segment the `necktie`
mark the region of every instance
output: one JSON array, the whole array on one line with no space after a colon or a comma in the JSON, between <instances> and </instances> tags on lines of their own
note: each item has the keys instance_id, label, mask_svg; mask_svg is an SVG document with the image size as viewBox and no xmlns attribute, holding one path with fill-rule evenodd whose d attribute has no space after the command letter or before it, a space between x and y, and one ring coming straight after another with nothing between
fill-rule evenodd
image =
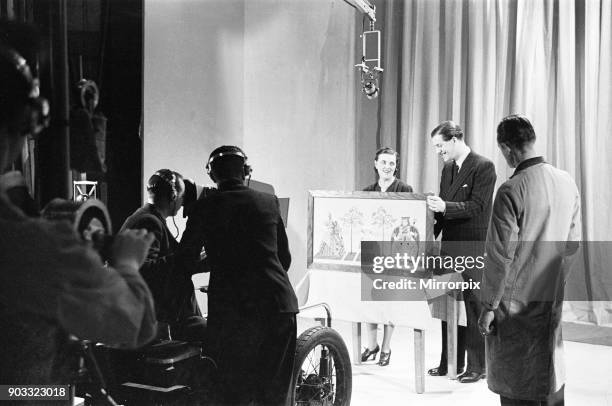
<instances>
[{"instance_id":1,"label":"necktie","mask_svg":"<svg viewBox=\"0 0 612 406\"><path fill-rule=\"evenodd\" d=\"M458 175L459 169L458 165L454 162L453 163L452 174L451 183L454 182Z\"/></svg>"}]
</instances>

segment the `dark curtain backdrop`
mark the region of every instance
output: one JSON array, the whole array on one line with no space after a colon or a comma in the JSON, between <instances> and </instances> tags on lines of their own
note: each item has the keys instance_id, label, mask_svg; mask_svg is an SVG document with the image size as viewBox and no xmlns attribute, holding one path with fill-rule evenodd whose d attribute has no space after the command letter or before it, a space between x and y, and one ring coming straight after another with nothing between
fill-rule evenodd
<instances>
[{"instance_id":1,"label":"dark curtain backdrop","mask_svg":"<svg viewBox=\"0 0 612 406\"><path fill-rule=\"evenodd\" d=\"M376 25L383 33L383 77L380 97L372 102L361 96L357 105L358 123L356 188L374 181L372 166L375 148L388 145L397 148L402 156L400 177L420 192L437 191L441 165L430 144L430 132L440 121L451 119L463 126L469 146L491 159L497 164L498 186L512 174L495 144L496 126L501 118L512 113L526 113L536 128L538 149L550 163L571 173L582 193L583 240L611 241L612 217L608 208L612 197L612 162L609 157L612 147L612 0L548 0L528 1L506 0L376 0L378 21ZM580 283L569 288L584 290L587 298L605 298L612 301L612 254L606 249L587 249L584 258L587 271ZM612 302L599 302L567 303L565 319L607 324L612 323Z\"/></svg>"}]
</instances>

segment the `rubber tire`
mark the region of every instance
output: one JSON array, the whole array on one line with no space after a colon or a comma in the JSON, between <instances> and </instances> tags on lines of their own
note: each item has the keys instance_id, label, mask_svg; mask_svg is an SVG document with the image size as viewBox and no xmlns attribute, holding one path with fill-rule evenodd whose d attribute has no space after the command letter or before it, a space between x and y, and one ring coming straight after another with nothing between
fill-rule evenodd
<instances>
[{"instance_id":1,"label":"rubber tire","mask_svg":"<svg viewBox=\"0 0 612 406\"><path fill-rule=\"evenodd\" d=\"M350 406L352 387L352 370L350 358L346 345L340 335L332 328L320 326L310 327L297 338L295 359L293 375L293 391L291 399L291 405L295 406L295 391L297 384L297 378L301 371L301 367L307 356L317 345L325 345L334 359L334 364L336 372L336 397L334 401L334 406Z\"/></svg>"}]
</instances>

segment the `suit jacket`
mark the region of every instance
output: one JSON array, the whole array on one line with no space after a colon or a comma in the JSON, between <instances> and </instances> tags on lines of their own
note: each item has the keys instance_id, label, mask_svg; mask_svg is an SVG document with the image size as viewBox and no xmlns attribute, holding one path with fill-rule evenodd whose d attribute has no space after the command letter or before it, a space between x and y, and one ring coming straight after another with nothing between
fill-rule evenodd
<instances>
[{"instance_id":1,"label":"suit jacket","mask_svg":"<svg viewBox=\"0 0 612 406\"><path fill-rule=\"evenodd\" d=\"M440 198L446 202L446 213L436 213L434 230L435 238L442 232L442 241L484 241L491 213L492 199L496 178L495 168L493 163L486 158L471 151L466 158L456 178L452 180L453 162L447 162L442 171L440 186Z\"/></svg>"},{"instance_id":2,"label":"suit jacket","mask_svg":"<svg viewBox=\"0 0 612 406\"><path fill-rule=\"evenodd\" d=\"M269 312L298 313L297 300L287 274L291 261L286 233L280 213L278 199L273 195L252 190L236 180L220 184L218 191L198 200L195 210L189 218L181 243L182 251L195 256L204 245L211 274L208 293L209 315L211 319L223 314L225 309L230 307L242 309L255 308Z\"/></svg>"},{"instance_id":3,"label":"suit jacket","mask_svg":"<svg viewBox=\"0 0 612 406\"><path fill-rule=\"evenodd\" d=\"M172 324L191 316L202 316L195 297L194 287L190 273L177 264L175 254L178 247L178 243L168 228L165 220L154 205L147 203L126 219L121 229L145 229L156 236L150 248L146 259L140 270L152 293L155 301L157 320Z\"/></svg>"},{"instance_id":4,"label":"suit jacket","mask_svg":"<svg viewBox=\"0 0 612 406\"><path fill-rule=\"evenodd\" d=\"M488 159L471 151L464 161L457 176L453 179L453 168L454 162L447 162L442 171L440 186L440 198L446 202L446 211L442 213L435 213L434 234L436 238L442 233L441 255L448 255L475 256L483 255L485 250L484 245L491 212L493 192L496 180L496 174L494 164ZM476 272L465 271L464 276L480 279Z\"/></svg>"},{"instance_id":5,"label":"suit jacket","mask_svg":"<svg viewBox=\"0 0 612 406\"><path fill-rule=\"evenodd\" d=\"M494 392L510 398L534 400L542 400L560 389L564 382L561 324L564 286L568 268L568 257L576 251L581 236L580 197L575 183L569 174L543 162L540 157L522 162L514 176L500 187L495 200L492 218L487 237L487 253L481 295L484 306L495 311L495 334L487 337L487 376L489 388Z\"/></svg>"}]
</instances>

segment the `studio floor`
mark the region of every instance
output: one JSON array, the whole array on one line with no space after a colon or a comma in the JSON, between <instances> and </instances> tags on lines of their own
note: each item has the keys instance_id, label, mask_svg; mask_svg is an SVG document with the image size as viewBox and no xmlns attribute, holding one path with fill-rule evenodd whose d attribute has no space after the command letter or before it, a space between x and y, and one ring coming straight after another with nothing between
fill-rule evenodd
<instances>
[{"instance_id":1,"label":"studio floor","mask_svg":"<svg viewBox=\"0 0 612 406\"><path fill-rule=\"evenodd\" d=\"M499 405L499 397L487 389L486 380L471 384L462 384L444 377L425 377L425 394L416 394L414 388L414 372L413 333L411 329L397 326L392 341L392 354L390 366L380 367L373 360L358 366L353 365L352 406L377 406L416 405L421 406L440 405L465 406L482 405ZM612 347L578 342L565 341L566 376L565 405L612 406ZM441 345L439 328L426 332L425 343L425 364L426 370L438 364ZM351 323L335 320L333 326L342 336L352 356L352 333ZM316 325L313 320L298 318L298 334L311 325ZM383 333L379 327L379 336Z\"/></svg>"}]
</instances>

